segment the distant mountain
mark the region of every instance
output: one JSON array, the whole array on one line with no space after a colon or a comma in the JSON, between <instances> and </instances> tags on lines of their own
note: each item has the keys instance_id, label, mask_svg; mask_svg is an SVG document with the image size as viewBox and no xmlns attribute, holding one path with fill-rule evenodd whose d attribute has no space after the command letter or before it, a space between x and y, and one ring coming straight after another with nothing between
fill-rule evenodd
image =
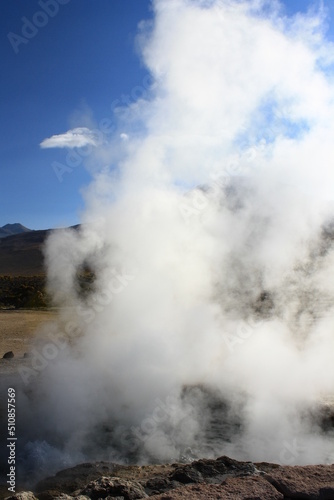
<instances>
[{"instance_id":1,"label":"distant mountain","mask_svg":"<svg viewBox=\"0 0 334 500\"><path fill-rule=\"evenodd\" d=\"M41 276L45 275L44 257L43 252L44 243L47 237L53 229L41 230L30 230L19 224L8 224L0 229L13 228L14 225L18 232L15 234L8 234L4 237L0 237L0 276ZM80 225L70 227L78 231Z\"/></svg>"},{"instance_id":2,"label":"distant mountain","mask_svg":"<svg viewBox=\"0 0 334 500\"><path fill-rule=\"evenodd\" d=\"M33 230L27 228L21 224L19 223L15 223L13 224L7 224L0 228L0 238L4 238L13 235L30 232Z\"/></svg>"},{"instance_id":3,"label":"distant mountain","mask_svg":"<svg viewBox=\"0 0 334 500\"><path fill-rule=\"evenodd\" d=\"M44 259L42 251L45 239L50 230L37 230L35 231L22 232L18 234L8 235L0 239L0 275L19 276L28 276L41 275L45 274L44 263Z\"/></svg>"}]
</instances>

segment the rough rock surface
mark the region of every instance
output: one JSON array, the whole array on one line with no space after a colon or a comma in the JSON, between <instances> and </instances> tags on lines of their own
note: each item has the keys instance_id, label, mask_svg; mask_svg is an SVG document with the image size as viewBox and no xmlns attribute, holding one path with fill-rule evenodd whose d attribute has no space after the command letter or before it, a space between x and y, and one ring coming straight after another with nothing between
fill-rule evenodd
<instances>
[{"instance_id":1,"label":"rough rock surface","mask_svg":"<svg viewBox=\"0 0 334 500\"><path fill-rule=\"evenodd\" d=\"M38 495L40 500L48 500L50 498L54 498L56 492L70 494L75 491L83 488L90 482L104 476L113 476L114 474L115 464L107 462L98 462L96 463L83 463L71 468L60 471L55 476L44 479L37 484L35 491L39 494L43 493L44 494L43 499Z\"/></svg>"},{"instance_id":2,"label":"rough rock surface","mask_svg":"<svg viewBox=\"0 0 334 500\"><path fill-rule=\"evenodd\" d=\"M330 500L334 499L334 465L330 466L322 465L315 466L286 466L277 468L267 472L266 479L279 491L284 494L284 498L303 499L318 499Z\"/></svg>"},{"instance_id":3,"label":"rough rock surface","mask_svg":"<svg viewBox=\"0 0 334 500\"><path fill-rule=\"evenodd\" d=\"M253 500L257 499L270 500L284 500L283 494L279 493L274 487L261 477L239 477L227 478L221 485L212 484L188 485L174 490L164 494L149 497L156 500L169 500L188 499L197 500L210 499L214 500L218 499L231 500Z\"/></svg>"},{"instance_id":4,"label":"rough rock surface","mask_svg":"<svg viewBox=\"0 0 334 500\"><path fill-rule=\"evenodd\" d=\"M55 498L57 498L57 500L71 500L75 498L77 500L89 500L89 497L81 495L76 496L76 497L65 494L61 494Z\"/></svg>"},{"instance_id":5,"label":"rough rock surface","mask_svg":"<svg viewBox=\"0 0 334 500\"><path fill-rule=\"evenodd\" d=\"M133 481L128 481L123 479L112 477L103 477L95 481L90 482L81 493L94 500L98 500L100 498L106 498L109 496L113 497L117 496L122 497L127 500L135 500L149 497L140 483Z\"/></svg>"},{"instance_id":6,"label":"rough rock surface","mask_svg":"<svg viewBox=\"0 0 334 500\"><path fill-rule=\"evenodd\" d=\"M106 462L79 465L61 472L38 483L33 494L29 492L22 493L9 497L13 500L69 500L73 498L77 500L100 499L134 500L144 498L171 500L184 499L196 499L257 500L334 500L334 465L294 466L283 466L267 463L240 462L224 456L214 460L206 459L198 460L188 464L179 463L162 465L124 466Z\"/></svg>"},{"instance_id":7,"label":"rough rock surface","mask_svg":"<svg viewBox=\"0 0 334 500\"><path fill-rule=\"evenodd\" d=\"M9 498L8 500L37 500L33 492L29 491L25 491L27 492L23 492L17 493Z\"/></svg>"}]
</instances>

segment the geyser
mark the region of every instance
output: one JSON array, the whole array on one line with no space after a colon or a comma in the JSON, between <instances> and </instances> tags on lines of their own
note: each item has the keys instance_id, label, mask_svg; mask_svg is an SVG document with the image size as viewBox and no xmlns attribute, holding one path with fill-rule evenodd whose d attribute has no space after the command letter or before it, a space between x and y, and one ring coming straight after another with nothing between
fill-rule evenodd
<instances>
[{"instance_id":1,"label":"geyser","mask_svg":"<svg viewBox=\"0 0 334 500\"><path fill-rule=\"evenodd\" d=\"M85 193L86 206L80 229L53 232L45 249L49 289L61 313L51 332L67 343L47 365L22 388L20 399L25 408L22 429L22 456L25 463L58 468L82 460L105 459L124 462L167 461L226 454L235 458L301 464L333 461L333 427L323 427L318 405L334 395L334 288L333 213L334 159L333 50L325 32L326 15L322 10L288 17L279 2L252 0L154 0L155 22L141 24L139 36L142 58L154 81L149 93L125 109L117 109L119 129L110 143L98 146L86 161L95 178ZM93 273L94 280L83 287L77 278L84 268Z\"/></svg>"}]
</instances>

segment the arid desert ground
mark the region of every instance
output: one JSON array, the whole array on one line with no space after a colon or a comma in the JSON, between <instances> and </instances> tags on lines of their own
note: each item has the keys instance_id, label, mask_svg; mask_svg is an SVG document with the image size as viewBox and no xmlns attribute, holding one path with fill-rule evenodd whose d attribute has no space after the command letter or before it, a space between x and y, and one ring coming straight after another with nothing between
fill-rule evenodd
<instances>
[{"instance_id":1,"label":"arid desert ground","mask_svg":"<svg viewBox=\"0 0 334 500\"><path fill-rule=\"evenodd\" d=\"M54 311L42 310L2 310L0 313L0 357L2 358L5 353L11 351L14 353L14 357L22 357L24 353L29 351L36 333L41 326L55 318L56 313Z\"/></svg>"}]
</instances>

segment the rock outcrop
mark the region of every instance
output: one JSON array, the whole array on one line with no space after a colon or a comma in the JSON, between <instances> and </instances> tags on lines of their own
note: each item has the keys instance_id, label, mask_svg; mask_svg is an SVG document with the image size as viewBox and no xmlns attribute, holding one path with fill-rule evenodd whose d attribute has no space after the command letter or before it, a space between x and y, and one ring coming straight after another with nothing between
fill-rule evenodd
<instances>
[{"instance_id":1,"label":"rock outcrop","mask_svg":"<svg viewBox=\"0 0 334 500\"><path fill-rule=\"evenodd\" d=\"M161 465L126 466L105 462L83 464L61 471L54 476L39 482L33 492L22 492L8 498L12 500L69 500L73 498L77 500L97 500L102 499L133 500L148 498L163 500L189 499L194 500L220 499L233 500L286 500L290 499L319 500L334 500L334 465L284 466L267 463L240 462L224 456L214 460L204 459L185 464L178 463Z\"/></svg>"},{"instance_id":2,"label":"rock outcrop","mask_svg":"<svg viewBox=\"0 0 334 500\"><path fill-rule=\"evenodd\" d=\"M131 500L143 499L148 497L143 487L139 482L131 481L115 477L103 477L88 484L81 493L89 498L93 500L98 500L99 498L116 497L122 497Z\"/></svg>"},{"instance_id":3,"label":"rock outcrop","mask_svg":"<svg viewBox=\"0 0 334 500\"><path fill-rule=\"evenodd\" d=\"M10 359L14 358L14 353L11 351L6 352L3 356L3 359Z\"/></svg>"}]
</instances>

